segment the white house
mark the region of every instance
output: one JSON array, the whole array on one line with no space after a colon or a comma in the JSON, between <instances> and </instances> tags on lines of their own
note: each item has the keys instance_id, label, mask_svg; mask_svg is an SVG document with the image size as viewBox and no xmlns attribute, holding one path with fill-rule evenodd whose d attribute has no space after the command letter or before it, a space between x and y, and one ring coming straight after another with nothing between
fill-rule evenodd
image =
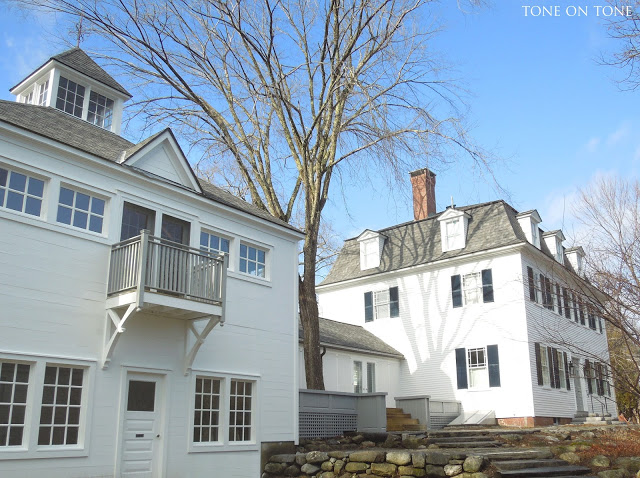
<instances>
[{"instance_id":1,"label":"white house","mask_svg":"<svg viewBox=\"0 0 640 478\"><path fill-rule=\"evenodd\" d=\"M297 306L297 243L303 235L287 224L217 188L196 178L170 129L164 130L135 145L119 135L123 104L131 95L81 50L74 49L52 58L12 89L18 102L0 101L0 327L0 477L46 476L51 477L259 477L261 452L274 443L292 443L297 439L298 341Z\"/></svg>"},{"instance_id":2,"label":"white house","mask_svg":"<svg viewBox=\"0 0 640 478\"><path fill-rule=\"evenodd\" d=\"M536 211L519 213L503 200L463 207L450 207L436 214L435 206L435 175L426 169L411 173L414 196L414 220L378 231L367 230L356 238L347 240L328 276L317 288L321 313L324 317L364 327L405 356L396 380L388 389L399 397L429 395L432 400L461 402L464 412L484 411L483 416L495 417L500 424L529 426L568 422L580 411L615 412L615 395L609 383L607 338L602 319L588 298L597 294L582 277L582 248L564 249L562 231L542 231L539 226L541 219ZM325 382L335 383L331 368L325 365ZM354 377L358 377L361 359L353 360Z\"/></svg>"}]
</instances>

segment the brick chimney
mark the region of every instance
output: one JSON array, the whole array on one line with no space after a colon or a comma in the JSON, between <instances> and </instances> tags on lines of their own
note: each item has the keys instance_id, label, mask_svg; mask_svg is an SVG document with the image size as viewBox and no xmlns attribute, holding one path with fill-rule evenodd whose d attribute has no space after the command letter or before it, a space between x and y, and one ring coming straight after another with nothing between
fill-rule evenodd
<instances>
[{"instance_id":1,"label":"brick chimney","mask_svg":"<svg viewBox=\"0 0 640 478\"><path fill-rule=\"evenodd\" d=\"M413 195L414 220L420 220L432 216L436 214L436 204L435 195L436 175L427 168L424 168L410 173Z\"/></svg>"}]
</instances>

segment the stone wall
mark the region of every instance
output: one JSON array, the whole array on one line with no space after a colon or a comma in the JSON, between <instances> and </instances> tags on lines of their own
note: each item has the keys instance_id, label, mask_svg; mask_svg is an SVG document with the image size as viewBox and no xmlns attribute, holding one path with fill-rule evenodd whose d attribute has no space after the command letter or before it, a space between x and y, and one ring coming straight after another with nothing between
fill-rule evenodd
<instances>
[{"instance_id":1,"label":"stone wall","mask_svg":"<svg viewBox=\"0 0 640 478\"><path fill-rule=\"evenodd\" d=\"M265 466L262 478L294 477L299 478L354 478L395 477L405 478L418 477L441 478L449 477L468 478L488 478L482 471L487 463L485 457L454 453L406 450L370 450L344 451L339 450L327 451L311 451L304 453L273 455Z\"/></svg>"}]
</instances>

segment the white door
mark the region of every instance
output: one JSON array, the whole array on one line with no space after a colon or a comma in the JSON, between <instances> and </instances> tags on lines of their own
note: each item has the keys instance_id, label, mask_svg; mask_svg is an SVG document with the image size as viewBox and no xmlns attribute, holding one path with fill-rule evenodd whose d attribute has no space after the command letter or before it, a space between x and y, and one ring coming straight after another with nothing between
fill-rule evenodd
<instances>
[{"instance_id":1,"label":"white door","mask_svg":"<svg viewBox=\"0 0 640 478\"><path fill-rule=\"evenodd\" d=\"M152 478L160 475L159 462L162 438L161 433L162 411L162 392L163 380L162 376L147 374L129 373L127 377L127 384L123 407L123 426L120 474L122 478Z\"/></svg>"}]
</instances>

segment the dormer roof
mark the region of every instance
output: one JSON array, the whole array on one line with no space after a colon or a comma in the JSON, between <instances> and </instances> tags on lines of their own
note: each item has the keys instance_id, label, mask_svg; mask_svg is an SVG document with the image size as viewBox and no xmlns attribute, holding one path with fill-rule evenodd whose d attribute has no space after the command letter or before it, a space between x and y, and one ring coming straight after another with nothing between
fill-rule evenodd
<instances>
[{"instance_id":1,"label":"dormer roof","mask_svg":"<svg viewBox=\"0 0 640 478\"><path fill-rule=\"evenodd\" d=\"M470 220L471 216L466 212L461 210L454 207L449 207L443 212L437 216L437 220L441 222L450 219L463 216Z\"/></svg>"},{"instance_id":2,"label":"dormer roof","mask_svg":"<svg viewBox=\"0 0 640 478\"><path fill-rule=\"evenodd\" d=\"M360 235L356 237L357 242L358 241L362 241L374 238L377 238L381 236L386 238L387 237L379 232L368 229L365 229Z\"/></svg>"},{"instance_id":3,"label":"dormer roof","mask_svg":"<svg viewBox=\"0 0 640 478\"><path fill-rule=\"evenodd\" d=\"M550 231L544 232L542 233L542 237L546 237L555 236L562 241L566 240L565 236L561 230L552 230L554 231Z\"/></svg>"},{"instance_id":4,"label":"dormer roof","mask_svg":"<svg viewBox=\"0 0 640 478\"><path fill-rule=\"evenodd\" d=\"M52 57L32 73L22 80L10 90L12 92L32 77L48 66L52 62L57 62L71 69L117 91L130 98L132 96L125 88L103 69L80 48L73 48Z\"/></svg>"},{"instance_id":5,"label":"dormer roof","mask_svg":"<svg viewBox=\"0 0 640 478\"><path fill-rule=\"evenodd\" d=\"M516 217L517 218L531 217L532 218L534 222L538 223L542 222L541 218L537 210L533 209L534 210L530 210L522 212L517 214Z\"/></svg>"}]
</instances>

